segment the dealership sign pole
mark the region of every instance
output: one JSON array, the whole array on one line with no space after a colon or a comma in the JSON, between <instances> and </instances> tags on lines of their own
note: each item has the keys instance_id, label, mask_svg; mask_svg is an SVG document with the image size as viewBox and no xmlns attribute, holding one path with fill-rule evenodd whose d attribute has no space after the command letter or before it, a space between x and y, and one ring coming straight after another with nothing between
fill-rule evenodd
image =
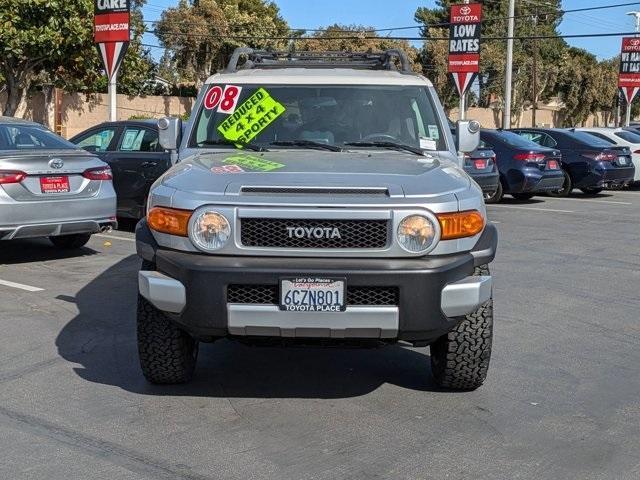
<instances>
[{"instance_id":1,"label":"dealership sign pole","mask_svg":"<svg viewBox=\"0 0 640 480\"><path fill-rule=\"evenodd\" d=\"M465 95L479 71L482 4L478 3L466 3L451 6L450 19L448 71L452 76L460 97L460 110L459 117L461 121L465 118Z\"/></svg>"},{"instance_id":2,"label":"dealership sign pole","mask_svg":"<svg viewBox=\"0 0 640 480\"><path fill-rule=\"evenodd\" d=\"M128 47L130 39L130 0L94 0L94 40L104 64L109 86L109 115L110 121L117 121L117 116L116 98L117 94L117 74Z\"/></svg>"}]
</instances>

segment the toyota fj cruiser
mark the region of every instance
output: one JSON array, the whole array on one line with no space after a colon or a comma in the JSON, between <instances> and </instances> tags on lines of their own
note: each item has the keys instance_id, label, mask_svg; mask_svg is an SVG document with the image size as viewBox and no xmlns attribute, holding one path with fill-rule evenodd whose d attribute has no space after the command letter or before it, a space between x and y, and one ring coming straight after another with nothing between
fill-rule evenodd
<instances>
[{"instance_id":1,"label":"toyota fj cruiser","mask_svg":"<svg viewBox=\"0 0 640 480\"><path fill-rule=\"evenodd\" d=\"M210 76L200 93L183 136L179 119L167 118L159 120L161 145L173 152L176 164L156 182L150 191L146 216L136 229L137 252L143 261L139 274L138 333L139 356L144 376L153 383L188 382L194 371L199 343L227 337L257 342L266 338L295 343L372 342L430 346L432 373L438 386L453 389L475 389L484 382L490 360L492 336L492 279L488 267L495 254L498 236L494 227L487 223L482 191L461 168L459 153L474 151L480 139L478 122L458 122L455 145L442 107L430 81L412 71L404 52L394 50L381 53L279 53L237 49L224 72Z\"/></svg>"}]
</instances>

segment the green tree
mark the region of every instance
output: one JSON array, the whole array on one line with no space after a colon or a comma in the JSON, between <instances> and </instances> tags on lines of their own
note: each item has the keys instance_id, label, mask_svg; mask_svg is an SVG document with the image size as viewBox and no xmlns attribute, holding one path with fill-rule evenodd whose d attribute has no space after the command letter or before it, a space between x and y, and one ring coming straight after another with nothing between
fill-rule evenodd
<instances>
[{"instance_id":1,"label":"green tree","mask_svg":"<svg viewBox=\"0 0 640 480\"><path fill-rule=\"evenodd\" d=\"M318 31L309 36L301 36L299 40L295 40L295 49L301 51L340 51L363 52L369 51L378 52L393 49L399 49L405 52L415 70L420 71L418 60L418 52L416 48L412 47L408 41L393 40L379 35L373 31L373 27L368 27L356 25L345 25L335 24Z\"/></svg>"},{"instance_id":2,"label":"green tree","mask_svg":"<svg viewBox=\"0 0 640 480\"><path fill-rule=\"evenodd\" d=\"M223 67L235 48L241 46L247 46L255 48L284 48L287 41L266 39L263 37L285 37L290 33L287 24L280 15L278 7L274 3L261 0L203 0L195 1L181 0L177 6L164 11L155 30L161 44L172 52L172 61L181 72L182 79L202 82L211 74Z\"/></svg>"}]
</instances>

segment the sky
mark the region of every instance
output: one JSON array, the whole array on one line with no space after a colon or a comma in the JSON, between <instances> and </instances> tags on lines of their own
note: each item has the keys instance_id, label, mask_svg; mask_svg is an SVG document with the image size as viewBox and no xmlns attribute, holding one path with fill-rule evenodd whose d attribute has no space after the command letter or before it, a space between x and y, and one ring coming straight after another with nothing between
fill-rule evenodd
<instances>
[{"instance_id":1,"label":"sky","mask_svg":"<svg viewBox=\"0 0 640 480\"><path fill-rule=\"evenodd\" d=\"M431 0L417 1L403 0L276 0L282 15L292 28L315 28L322 27L335 23L374 26L378 28L389 28L414 25L414 13L419 6L433 7L435 2ZM640 1L638 5L601 10L566 14L560 27L561 34L572 34L630 32L634 31L634 19L624 14L632 9L640 10ZM611 58L620 52L620 37L602 37L601 38L567 39L568 44L586 49L601 59ZM630 3L631 0L563 0L562 5L564 10L622 3ZM145 20L156 20L164 8L177 5L178 0L148 0L144 10ZM418 29L392 32L389 35L408 36L418 36ZM147 33L144 43L157 44L157 39ZM515 0L521 2L544 4L544 0ZM154 49L154 56L158 57L162 51ZM509 0L492 0L505 2Z\"/></svg>"}]
</instances>

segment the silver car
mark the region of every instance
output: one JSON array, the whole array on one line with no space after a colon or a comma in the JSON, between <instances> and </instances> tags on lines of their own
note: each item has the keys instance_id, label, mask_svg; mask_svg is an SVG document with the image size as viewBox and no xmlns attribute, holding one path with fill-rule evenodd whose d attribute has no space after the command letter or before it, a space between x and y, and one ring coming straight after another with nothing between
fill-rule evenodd
<instances>
[{"instance_id":1,"label":"silver car","mask_svg":"<svg viewBox=\"0 0 640 480\"><path fill-rule=\"evenodd\" d=\"M137 252L144 259L139 273L138 336L139 357L145 377L155 383L185 382L193 375L199 343L228 337L246 342L312 342L406 343L430 347L433 378L439 386L452 389L475 389L482 384L488 372L492 334L492 277L488 269L497 249L497 230L488 222L481 189L462 169L458 152L472 152L479 144L478 122L458 122L456 143L431 81L410 71L406 56L397 50L380 53L284 53L237 50L225 72L212 76L203 87L181 141L179 119L160 119L160 143L179 161L151 187L146 218L136 228ZM248 57L243 66L237 65L240 54Z\"/></svg>"},{"instance_id":2,"label":"silver car","mask_svg":"<svg viewBox=\"0 0 640 480\"><path fill-rule=\"evenodd\" d=\"M53 133L37 123L6 117L0 117L0 240L6 240L41 237L48 237L54 245L63 248L80 248L89 241L91 234L116 227L116 195L112 185L112 177L110 168L99 159Z\"/></svg>"}]
</instances>

